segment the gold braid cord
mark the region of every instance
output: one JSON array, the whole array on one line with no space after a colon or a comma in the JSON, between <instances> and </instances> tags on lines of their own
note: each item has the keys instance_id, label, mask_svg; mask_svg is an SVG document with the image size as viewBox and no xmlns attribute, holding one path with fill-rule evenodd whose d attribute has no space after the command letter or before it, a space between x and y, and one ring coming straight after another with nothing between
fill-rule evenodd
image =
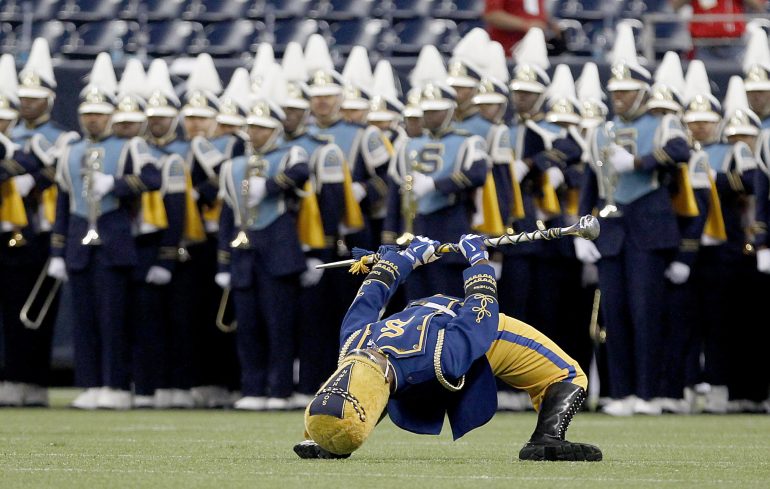
<instances>
[{"instance_id":1,"label":"gold braid cord","mask_svg":"<svg viewBox=\"0 0 770 489\"><path fill-rule=\"evenodd\" d=\"M434 369L436 377L440 384L446 389L452 392L456 392L462 389L465 383L465 374L461 377L456 385L452 385L444 376L441 369L441 357L443 346L445 331L444 329L439 329L437 336L437 341L434 353Z\"/></svg>"},{"instance_id":2,"label":"gold braid cord","mask_svg":"<svg viewBox=\"0 0 770 489\"><path fill-rule=\"evenodd\" d=\"M351 403L359 418L361 422L366 422L366 416L364 407L361 404L358 399L348 392L338 387L327 387L318 392L317 396L324 394L331 394L336 395L341 397L345 400Z\"/></svg>"}]
</instances>

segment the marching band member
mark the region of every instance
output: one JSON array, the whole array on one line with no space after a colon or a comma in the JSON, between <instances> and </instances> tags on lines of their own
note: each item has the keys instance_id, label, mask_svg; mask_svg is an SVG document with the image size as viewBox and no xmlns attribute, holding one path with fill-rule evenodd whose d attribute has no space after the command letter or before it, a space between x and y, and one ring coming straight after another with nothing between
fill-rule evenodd
<instances>
[{"instance_id":1,"label":"marching band member","mask_svg":"<svg viewBox=\"0 0 770 489\"><path fill-rule=\"evenodd\" d=\"M449 240L471 231L471 216L475 209L474 195L476 190L484 184L487 174L488 156L485 150L486 146L482 138L453 128L452 119L456 105L454 90L446 84L447 74L439 53L434 46L425 46L418 60L415 77L422 84L420 107L424 115L426 131L423 136L410 139L399 156L398 168L402 175L409 175L413 178L410 198L416 207L413 225L414 233L435 236L440 239ZM435 292L439 283L449 294L458 293L461 289L456 273L462 265L456 257L446 257L440 265L416 273L405 287L407 299L421 297Z\"/></svg>"},{"instance_id":2,"label":"marching band member","mask_svg":"<svg viewBox=\"0 0 770 489\"><path fill-rule=\"evenodd\" d=\"M297 332L297 358L299 362L299 375L296 391L291 399L291 408L304 408L328 374L335 369L337 326L329 316L329 301L337 301L339 293L335 288L333 273L331 277L315 267L326 261L332 261L336 255L336 243L333 237L337 234L343 216L339 204L343 199L343 176L340 168L345 156L337 145L329 143L308 131L307 125L310 109L307 81L308 75L301 45L293 42L288 45L281 62L286 84L287 96L280 103L286 117L283 123L283 144L302 147L308 155L309 178L306 182L298 216L299 239L305 253L307 269L300 275L301 292L300 300L303 305L300 311Z\"/></svg>"},{"instance_id":3,"label":"marching band member","mask_svg":"<svg viewBox=\"0 0 770 489\"><path fill-rule=\"evenodd\" d=\"M180 112L185 134L191 145L189 171L198 213L203 225L203 234L198 233L195 240L186 246L190 256L187 285L186 305L193 312L192 323L196 364L196 376L192 393L198 407L230 407L234 392L237 388L237 365L233 335L216 329L216 317L221 293L213 280L217 270L217 233L221 203L216 199L218 175L217 171L226 158L243 154L241 138L228 134L215 135L223 125L218 124L219 104L217 97L222 91L221 82L211 55L204 53L198 55L186 83L185 100ZM214 158L203 157L207 153L213 153ZM205 151L200 150L199 144L204 147ZM213 146L218 151L211 151Z\"/></svg>"},{"instance_id":4,"label":"marching band member","mask_svg":"<svg viewBox=\"0 0 770 489\"><path fill-rule=\"evenodd\" d=\"M343 322L340 338L339 366L305 410L305 441L295 445L294 450L302 458L346 458L363 444L386 411L393 424L405 430L422 434L439 434L447 417L455 439L490 421L496 408L496 378L514 387L526 390L538 412L538 423L530 439L519 452L520 460L540 460L599 461L602 457L601 449L592 445L565 441L565 432L585 398L586 377L579 365L544 335L525 323L499 313L497 286L484 241L478 235L463 235L458 246L470 266L463 271L465 299L438 294L412 301L403 311L381 319L382 311L397 288L421 265L435 266L437 242L418 235L404 252L381 247L381 258L364 281Z\"/></svg>"},{"instance_id":5,"label":"marching band member","mask_svg":"<svg viewBox=\"0 0 770 489\"><path fill-rule=\"evenodd\" d=\"M12 183L4 183L5 200L4 211L11 211L10 204L18 196L22 201L16 212L3 218L0 260L8 268L3 271L3 277L14 278L13 286L5 288L3 303L5 334L9 335L7 347L12 351L6 358L6 388L3 397L8 404L39 406L48 406L47 386L54 324L57 316L59 300L55 296L47 314L42 319L36 331L26 328L19 318L21 310L48 258L56 204L55 168L57 158L62 148L77 137L76 133L67 132L50 119L55 97L56 82L47 41L38 37L33 43L27 62L19 74L18 88L14 97L18 96L20 121L10 129L10 138L18 149L6 155L6 165L13 166L12 161L22 164L25 154L29 156L27 173L15 176ZM7 67L4 77L16 76ZM16 167L13 173L20 173Z\"/></svg>"},{"instance_id":6,"label":"marching band member","mask_svg":"<svg viewBox=\"0 0 770 489\"><path fill-rule=\"evenodd\" d=\"M651 402L658 394L661 370L660 345L664 308L663 283L668 257L678 247L680 238L675 214L668 190L660 185L659 172L675 166L677 162L689 160L690 150L680 122L673 116L655 117L646 110L652 76L638 63L631 26L622 22L618 27L616 41L612 54L612 77L608 84L615 112L615 119L596 132L594 154L617 180L607 192L605 202L598 202L595 173L587 168L587 182L581 193L580 212L602 207L607 203L617 204L617 212L601 216L602 234L595 246L598 256L599 283L602 299L602 314L606 327L611 401L602 410L611 415L660 414L660 406Z\"/></svg>"},{"instance_id":7,"label":"marching band member","mask_svg":"<svg viewBox=\"0 0 770 489\"><path fill-rule=\"evenodd\" d=\"M127 319L128 292L132 269L137 263L136 246L131 232L133 199L138 199L143 192L157 190L160 186L160 173L155 165L146 164L135 174L132 162L127 159L126 141L110 135L110 119L115 107L116 81L109 55L102 52L95 61L88 84L81 93L82 101L78 109L86 138L65 148L57 166L57 180L59 192L52 245L52 259L48 268L48 275L64 280L69 279L73 292L75 367L76 385L87 389L73 401L72 406L81 409L131 409L129 326Z\"/></svg>"},{"instance_id":8,"label":"marching band member","mask_svg":"<svg viewBox=\"0 0 770 489\"><path fill-rule=\"evenodd\" d=\"M251 154L227 161L221 171L220 190L226 203L221 216L219 242L219 271L215 281L223 288L232 287L238 328L236 338L241 369L241 397L233 406L240 410L289 409L293 388L293 329L298 310L299 276L305 269L305 260L298 237L295 212L297 191L301 189L308 177L307 154L301 146L281 145L282 123L285 116L280 106L286 95L286 85L279 65L275 64L273 69L268 72L246 121L250 140Z\"/></svg>"}]
</instances>

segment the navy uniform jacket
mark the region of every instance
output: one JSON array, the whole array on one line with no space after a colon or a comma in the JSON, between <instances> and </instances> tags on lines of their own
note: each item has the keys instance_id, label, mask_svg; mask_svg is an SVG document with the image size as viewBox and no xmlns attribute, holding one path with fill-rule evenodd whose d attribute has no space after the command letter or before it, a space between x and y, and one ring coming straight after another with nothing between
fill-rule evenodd
<instances>
[{"instance_id":1,"label":"navy uniform jacket","mask_svg":"<svg viewBox=\"0 0 770 489\"><path fill-rule=\"evenodd\" d=\"M496 383L485 354L496 336L499 318L499 308L494 271L490 265L477 265L464 270L465 299L438 295L410 303L406 309L384 319L379 317L397 289L407 278L412 269L411 262L392 250L384 255L363 282L342 323L340 359L354 348L376 348L387 356L394 369L396 386L386 408L391 420L402 429L421 434L439 434L447 414L455 439L490 420L496 409ZM464 385L460 390L444 388L444 383L456 387L463 378Z\"/></svg>"},{"instance_id":2,"label":"navy uniform jacket","mask_svg":"<svg viewBox=\"0 0 770 489\"><path fill-rule=\"evenodd\" d=\"M520 158L529 162L531 167L521 184L523 193L538 197L542 196L542 181L545 171L552 167L558 168L563 174L565 181L556 191L559 199L562 215L545 214L538 208L537 203L533 206L536 210L533 216L525 216L526 226L531 226L536 218L541 218L551 226L560 227L573 224L565 219L568 204L567 197L569 189L578 189L582 181L583 170L582 159L583 151L582 140L575 126L567 129L542 119L528 119L520 130L524 131L522 152ZM551 242L539 242L534 247L541 255L574 257L574 247L569 240L558 240ZM528 231L534 230L528 227Z\"/></svg>"},{"instance_id":3,"label":"navy uniform jacket","mask_svg":"<svg viewBox=\"0 0 770 489\"><path fill-rule=\"evenodd\" d=\"M78 137L77 133L68 132L45 116L44 121L33 126L23 122L15 126L11 132L11 139L18 147L11 160L7 155L8 160L2 163L9 177L21 174L22 168L34 178L35 186L23 200L29 225L23 228L21 232L28 242L28 246L13 250L12 261L17 265L34 262L47 255L49 246L48 239L44 239L45 243L39 243L34 239L39 233L50 231L54 222L49 222L43 211L43 193L55 184L56 174L56 160L62 148Z\"/></svg>"},{"instance_id":4,"label":"navy uniform jacket","mask_svg":"<svg viewBox=\"0 0 770 489\"><path fill-rule=\"evenodd\" d=\"M711 184L709 178L709 155L704 149L693 151L688 165L688 169L698 210L698 215L693 217L677 216L678 223L681 237L679 249L674 260L692 267L695 261L709 212L710 204Z\"/></svg>"},{"instance_id":5,"label":"navy uniform jacket","mask_svg":"<svg viewBox=\"0 0 770 489\"><path fill-rule=\"evenodd\" d=\"M759 153L758 163L761 171L756 172L755 192L756 198L756 230L754 243L756 247L770 247L770 234L768 230L770 227L770 129L765 129L761 135ZM766 118L762 123L770 125L770 118Z\"/></svg>"},{"instance_id":6,"label":"navy uniform jacket","mask_svg":"<svg viewBox=\"0 0 770 489\"><path fill-rule=\"evenodd\" d=\"M341 119L328 127L312 126L308 130L313 136L326 142L336 144L342 150L351 172L352 180L365 186L366 190L366 195L360 203L364 215L370 218L385 218L386 209L387 185L385 181L390 154L384 143L381 131L374 126L367 126L351 123Z\"/></svg>"},{"instance_id":7,"label":"navy uniform jacket","mask_svg":"<svg viewBox=\"0 0 770 489\"><path fill-rule=\"evenodd\" d=\"M633 120L627 120L616 117L614 121L616 142L641 160L641 167L630 172L620 175L614 193L616 203L623 213L623 217L609 218L599 217L603 233L594 241L602 256L611 257L620 254L625 239L633 240L638 248L646 250L676 249L680 243L680 233L668 189L661 185L658 176L658 170L671 170L678 162L690 160L690 149L678 119L673 116L656 117L646 113ZM592 165L586 169L580 197L579 214L584 215L604 206L606 200L599 198L599 184L595 167ZM604 148L611 144L603 130L596 130L591 144L592 161L605 159Z\"/></svg>"},{"instance_id":8,"label":"navy uniform jacket","mask_svg":"<svg viewBox=\"0 0 770 489\"><path fill-rule=\"evenodd\" d=\"M715 182L721 205L727 238L726 249L736 255L742 253L747 238L744 224L745 200L748 195L753 195L757 170L757 163L754 153L750 147L741 141L732 145L726 144L716 144L708 146L704 149L709 155L709 165L716 173Z\"/></svg>"},{"instance_id":9,"label":"navy uniform jacket","mask_svg":"<svg viewBox=\"0 0 770 489\"><path fill-rule=\"evenodd\" d=\"M89 149L103 152L102 172L115 176L114 188L99 201L100 214L95 225L102 240L100 247L110 266L132 266L137 264L136 248L132 231L132 208L142 192L156 190L161 187L161 174L155 165L144 165L138 175L134 172L128 153L129 147L125 139L110 136L100 141L82 140L68 146L63 151L57 166L57 180L59 187L56 216L51 242L51 256L64 257L69 269L77 271L86 268L91 258L93 247L81 245L81 240L86 234L88 227L88 205L83 196L83 177L81 173L84 156Z\"/></svg>"},{"instance_id":10,"label":"navy uniform jacket","mask_svg":"<svg viewBox=\"0 0 770 489\"><path fill-rule=\"evenodd\" d=\"M335 247L340 224L343 220L345 212L344 205L343 171L342 166L345 156L341 148L336 144L327 142L328 138L312 134L306 131L289 135L284 135L284 144L302 147L308 156L309 175L316 193L325 237L325 245L327 249Z\"/></svg>"},{"instance_id":11,"label":"navy uniform jacket","mask_svg":"<svg viewBox=\"0 0 770 489\"><path fill-rule=\"evenodd\" d=\"M199 136L194 137L190 143L191 149L191 176L194 188L199 196L199 203L211 206L215 204L219 189L219 172L221 163L229 159L244 155L246 151L246 136L240 133L223 135L209 139Z\"/></svg>"},{"instance_id":12,"label":"navy uniform jacket","mask_svg":"<svg viewBox=\"0 0 770 489\"><path fill-rule=\"evenodd\" d=\"M399 175L406 175L413 163L419 164L421 172L434 179L436 189L421 197L417 203L417 215L414 221L414 234L425 235L441 242L455 242L461 235L471 232L471 218L475 210L474 192L485 183L488 157L484 140L468 133L451 128L438 136L428 132L419 137L410 139L398 156L397 166ZM443 257L444 263L461 263L461 257L450 255ZM392 229L392 222L388 219L385 224L385 230L399 234L401 229ZM412 156L417 157L413 162Z\"/></svg>"},{"instance_id":13,"label":"navy uniform jacket","mask_svg":"<svg viewBox=\"0 0 770 489\"><path fill-rule=\"evenodd\" d=\"M284 145L259 155L237 157L224 163L220 173L220 188L225 204L220 215L218 264L220 272L230 272L232 288L247 288L252 286L255 259L260 261L271 276L278 277L300 273L306 269L305 258L300 245L296 227L296 211L295 192L303 186L308 177L307 155L302 147ZM253 209L246 209L246 197L241 194L241 181L248 178L249 158L259 158L267 165L262 171L266 180L266 197ZM252 216L244 226L249 236L252 248L244 249L232 248L230 244L241 228L241 218Z\"/></svg>"}]
</instances>

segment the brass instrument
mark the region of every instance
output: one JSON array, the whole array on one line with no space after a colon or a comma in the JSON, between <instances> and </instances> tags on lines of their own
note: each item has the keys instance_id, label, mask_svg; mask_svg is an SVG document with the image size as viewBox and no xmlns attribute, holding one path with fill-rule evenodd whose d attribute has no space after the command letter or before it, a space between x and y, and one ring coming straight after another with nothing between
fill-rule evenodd
<instances>
[{"instance_id":1,"label":"brass instrument","mask_svg":"<svg viewBox=\"0 0 770 489\"><path fill-rule=\"evenodd\" d=\"M24 237L20 228L14 227L12 234L7 243L7 246L11 248L16 248L25 246L27 244L27 240Z\"/></svg>"},{"instance_id":2,"label":"brass instrument","mask_svg":"<svg viewBox=\"0 0 770 489\"><path fill-rule=\"evenodd\" d=\"M418 202L414 195L414 172L424 172L424 169L418 160L418 152L414 150L410 152L407 170L401 190L402 199L401 204L402 215L404 220L404 232L395 242L400 246L407 246L414 238L414 221L417 215L417 210Z\"/></svg>"},{"instance_id":3,"label":"brass instrument","mask_svg":"<svg viewBox=\"0 0 770 489\"><path fill-rule=\"evenodd\" d=\"M236 237L230 244L231 248L246 249L250 249L251 245L247 230L257 219L258 205L250 208L248 205L248 200L250 188L249 178L255 176L263 176L267 167L267 162L259 155L251 155L248 160L246 174L241 183L241 193L240 191L241 202L239 208L239 231Z\"/></svg>"},{"instance_id":4,"label":"brass instrument","mask_svg":"<svg viewBox=\"0 0 770 489\"><path fill-rule=\"evenodd\" d=\"M594 293L593 303L589 327L589 335L594 344L598 345L606 342L606 330L599 323L599 316L601 297L601 292L598 286Z\"/></svg>"},{"instance_id":5,"label":"brass instrument","mask_svg":"<svg viewBox=\"0 0 770 489\"><path fill-rule=\"evenodd\" d=\"M616 143L616 136L613 121L608 121L603 126L606 144L600 151L601 159L596 162L600 175L602 186L604 190L605 205L599 212L600 217L605 218L621 217L623 213L617 206L614 197L615 190L617 185L618 175L613 166L609 162L609 150L610 146L609 142Z\"/></svg>"},{"instance_id":6,"label":"brass instrument","mask_svg":"<svg viewBox=\"0 0 770 489\"><path fill-rule=\"evenodd\" d=\"M220 301L219 307L216 318L216 325L218 329L224 333L229 333L234 332L237 328L237 322L234 318L228 323L225 318L228 308L231 289L229 287L224 289Z\"/></svg>"},{"instance_id":7,"label":"brass instrument","mask_svg":"<svg viewBox=\"0 0 770 489\"><path fill-rule=\"evenodd\" d=\"M45 318L63 281L48 276L47 272L51 257L45 264L21 310L19 316L20 320L28 329L37 330L40 326ZM34 319L30 319L30 312L38 297L43 286L46 281L53 281L49 288L45 299L40 307L37 315Z\"/></svg>"},{"instance_id":8,"label":"brass instrument","mask_svg":"<svg viewBox=\"0 0 770 489\"><path fill-rule=\"evenodd\" d=\"M88 203L88 227L86 235L82 238L81 243L86 246L95 246L103 244L97 230L97 222L99 215L99 204L100 200L94 195L93 186L93 176L95 172L102 171L103 151L101 148L93 148L88 150L84 158L82 173L83 175L83 197Z\"/></svg>"}]
</instances>

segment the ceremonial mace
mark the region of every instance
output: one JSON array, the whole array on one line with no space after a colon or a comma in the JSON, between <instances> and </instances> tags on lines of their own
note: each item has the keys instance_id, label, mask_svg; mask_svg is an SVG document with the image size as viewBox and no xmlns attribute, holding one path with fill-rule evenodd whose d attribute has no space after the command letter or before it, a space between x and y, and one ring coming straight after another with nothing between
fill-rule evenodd
<instances>
[{"instance_id":1,"label":"ceremonial mace","mask_svg":"<svg viewBox=\"0 0 770 489\"><path fill-rule=\"evenodd\" d=\"M600 225L598 219L591 215L586 215L579 218L577 222L569 227L559 228L546 228L538 221L538 231L507 234L493 238L485 238L484 243L489 247L496 247L501 245L526 243L541 240L552 240L567 236L576 236L591 240L597 239L600 232ZM365 270L367 266L376 263L380 257L375 253L359 258L327 263L315 266L319 269L347 267L351 267L351 273L357 273ZM453 252L460 252L459 244L453 243L446 243L438 246L435 253L437 255Z\"/></svg>"}]
</instances>

